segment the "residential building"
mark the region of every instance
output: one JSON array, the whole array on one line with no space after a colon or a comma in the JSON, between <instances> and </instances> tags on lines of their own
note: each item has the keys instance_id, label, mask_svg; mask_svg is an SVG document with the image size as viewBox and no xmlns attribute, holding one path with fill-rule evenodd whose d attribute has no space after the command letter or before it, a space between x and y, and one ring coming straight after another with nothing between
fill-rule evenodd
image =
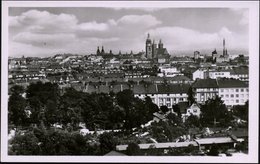
<instances>
[{"instance_id":1,"label":"residential building","mask_svg":"<svg viewBox=\"0 0 260 164\"><path fill-rule=\"evenodd\" d=\"M194 97L197 103L205 103L208 99L213 98L218 95L219 91L218 90L218 85L216 79L197 79L192 86L193 89L195 93L195 95Z\"/></svg>"},{"instance_id":2,"label":"residential building","mask_svg":"<svg viewBox=\"0 0 260 164\"><path fill-rule=\"evenodd\" d=\"M219 93L218 93L221 98L227 106L240 105L244 105L247 100L248 102L249 98L249 91L248 84L242 81L234 79L218 79L217 81L219 88Z\"/></svg>"}]
</instances>

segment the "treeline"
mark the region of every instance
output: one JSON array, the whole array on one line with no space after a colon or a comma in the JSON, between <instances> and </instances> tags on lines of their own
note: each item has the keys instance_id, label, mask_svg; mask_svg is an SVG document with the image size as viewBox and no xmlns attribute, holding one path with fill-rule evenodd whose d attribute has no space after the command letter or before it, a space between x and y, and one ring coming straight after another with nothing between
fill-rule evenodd
<instances>
[{"instance_id":1,"label":"treeline","mask_svg":"<svg viewBox=\"0 0 260 164\"><path fill-rule=\"evenodd\" d=\"M65 93L61 94L57 84L36 82L31 84L25 90L23 87L16 85L10 89L10 95L8 105L8 118L9 124L12 124L16 126L28 126L33 124L38 125L42 124L47 127L47 128L56 123L65 126L70 125L73 129L77 128L80 122L85 123L87 128L90 130L94 130L95 128L106 129L119 129L117 128L128 130L146 123L152 119L153 119L153 113L159 110L149 97L147 97L143 100L135 97L131 90L125 90L121 92L108 94L102 93L97 94L93 93L91 94L74 90L76 89L70 88L66 89Z\"/></svg>"}]
</instances>

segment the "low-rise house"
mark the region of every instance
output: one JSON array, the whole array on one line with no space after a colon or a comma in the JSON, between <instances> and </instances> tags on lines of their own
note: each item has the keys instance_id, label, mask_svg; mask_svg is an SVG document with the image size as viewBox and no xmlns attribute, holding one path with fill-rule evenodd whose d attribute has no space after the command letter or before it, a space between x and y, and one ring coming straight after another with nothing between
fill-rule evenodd
<instances>
[{"instance_id":1,"label":"low-rise house","mask_svg":"<svg viewBox=\"0 0 260 164\"><path fill-rule=\"evenodd\" d=\"M197 116L199 119L201 112L201 110L198 104L196 103L194 103L186 109L186 113L184 114L182 114L182 118L184 123L188 117L192 115L195 116Z\"/></svg>"}]
</instances>

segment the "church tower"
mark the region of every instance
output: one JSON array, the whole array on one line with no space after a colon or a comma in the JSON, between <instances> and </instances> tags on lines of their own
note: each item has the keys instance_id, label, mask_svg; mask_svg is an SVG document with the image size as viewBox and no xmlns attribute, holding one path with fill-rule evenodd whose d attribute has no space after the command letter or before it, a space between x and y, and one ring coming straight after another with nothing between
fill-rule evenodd
<instances>
[{"instance_id":1,"label":"church tower","mask_svg":"<svg viewBox=\"0 0 260 164\"><path fill-rule=\"evenodd\" d=\"M223 40L223 56L226 56L226 52L225 43L225 37Z\"/></svg>"},{"instance_id":2,"label":"church tower","mask_svg":"<svg viewBox=\"0 0 260 164\"><path fill-rule=\"evenodd\" d=\"M151 59L152 59L152 42L150 38L150 35L149 32L146 40L146 58Z\"/></svg>"},{"instance_id":3,"label":"church tower","mask_svg":"<svg viewBox=\"0 0 260 164\"><path fill-rule=\"evenodd\" d=\"M105 54L103 45L102 47L101 54L104 55Z\"/></svg>"},{"instance_id":4,"label":"church tower","mask_svg":"<svg viewBox=\"0 0 260 164\"><path fill-rule=\"evenodd\" d=\"M157 56L157 54L156 56L157 52L157 45L153 39L152 50L152 58L158 57Z\"/></svg>"},{"instance_id":5,"label":"church tower","mask_svg":"<svg viewBox=\"0 0 260 164\"><path fill-rule=\"evenodd\" d=\"M99 55L100 55L100 52L99 47L98 45L96 54Z\"/></svg>"},{"instance_id":6,"label":"church tower","mask_svg":"<svg viewBox=\"0 0 260 164\"><path fill-rule=\"evenodd\" d=\"M161 40L161 38L158 45L159 47L157 48L162 49L163 49L163 44Z\"/></svg>"}]
</instances>

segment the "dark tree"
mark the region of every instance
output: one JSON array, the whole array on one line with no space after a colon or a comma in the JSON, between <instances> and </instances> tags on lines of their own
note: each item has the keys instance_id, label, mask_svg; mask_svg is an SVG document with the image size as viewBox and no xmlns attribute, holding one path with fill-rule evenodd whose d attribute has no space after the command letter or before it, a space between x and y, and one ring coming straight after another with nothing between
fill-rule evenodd
<instances>
[{"instance_id":1,"label":"dark tree","mask_svg":"<svg viewBox=\"0 0 260 164\"><path fill-rule=\"evenodd\" d=\"M189 105L192 105L195 101L194 94L195 94L191 86L188 91L188 99Z\"/></svg>"},{"instance_id":2,"label":"dark tree","mask_svg":"<svg viewBox=\"0 0 260 164\"><path fill-rule=\"evenodd\" d=\"M163 113L167 113L169 110L167 106L161 106L160 109Z\"/></svg>"},{"instance_id":3,"label":"dark tree","mask_svg":"<svg viewBox=\"0 0 260 164\"><path fill-rule=\"evenodd\" d=\"M212 145L208 154L208 155L213 156L218 156L219 154L219 149L218 145L214 144L212 144Z\"/></svg>"},{"instance_id":4,"label":"dark tree","mask_svg":"<svg viewBox=\"0 0 260 164\"><path fill-rule=\"evenodd\" d=\"M248 106L248 102L249 104L248 100L245 104L246 105L241 105L233 106L232 111L234 115L244 120L248 121L248 112L249 114L248 109L249 109Z\"/></svg>"},{"instance_id":5,"label":"dark tree","mask_svg":"<svg viewBox=\"0 0 260 164\"><path fill-rule=\"evenodd\" d=\"M133 142L131 143L129 143L127 149L126 150L126 154L132 156L141 155L141 153L139 145Z\"/></svg>"},{"instance_id":6,"label":"dark tree","mask_svg":"<svg viewBox=\"0 0 260 164\"><path fill-rule=\"evenodd\" d=\"M229 112L228 111L226 106L223 102L220 97L216 96L215 98L210 99L206 101L204 105L201 106L201 119L203 124L207 126L209 124L214 125L218 122L221 124L219 125L228 126L231 120L231 117Z\"/></svg>"},{"instance_id":7,"label":"dark tree","mask_svg":"<svg viewBox=\"0 0 260 164\"><path fill-rule=\"evenodd\" d=\"M11 91L8 103L8 118L10 123L16 125L16 126L23 125L27 124L27 117L25 109L26 109L26 99L21 95L25 92L24 91L23 87L16 85L11 88Z\"/></svg>"},{"instance_id":8,"label":"dark tree","mask_svg":"<svg viewBox=\"0 0 260 164\"><path fill-rule=\"evenodd\" d=\"M10 153L14 155L36 155L41 154L41 150L39 144L38 145L39 141L38 138L32 133L34 132L28 132L23 135L17 134L13 139L11 142L12 148L11 146L11 151Z\"/></svg>"},{"instance_id":9,"label":"dark tree","mask_svg":"<svg viewBox=\"0 0 260 164\"><path fill-rule=\"evenodd\" d=\"M180 108L178 104L174 104L176 105L172 105L172 108L175 113L177 113L177 114L180 118L181 116Z\"/></svg>"},{"instance_id":10,"label":"dark tree","mask_svg":"<svg viewBox=\"0 0 260 164\"><path fill-rule=\"evenodd\" d=\"M104 133L99 136L100 148L102 154L105 154L111 151L116 149L116 146L117 142L113 135L113 133Z\"/></svg>"},{"instance_id":11,"label":"dark tree","mask_svg":"<svg viewBox=\"0 0 260 164\"><path fill-rule=\"evenodd\" d=\"M188 128L196 127L200 127L200 120L197 116L193 115L191 115L186 119L185 124Z\"/></svg>"}]
</instances>

